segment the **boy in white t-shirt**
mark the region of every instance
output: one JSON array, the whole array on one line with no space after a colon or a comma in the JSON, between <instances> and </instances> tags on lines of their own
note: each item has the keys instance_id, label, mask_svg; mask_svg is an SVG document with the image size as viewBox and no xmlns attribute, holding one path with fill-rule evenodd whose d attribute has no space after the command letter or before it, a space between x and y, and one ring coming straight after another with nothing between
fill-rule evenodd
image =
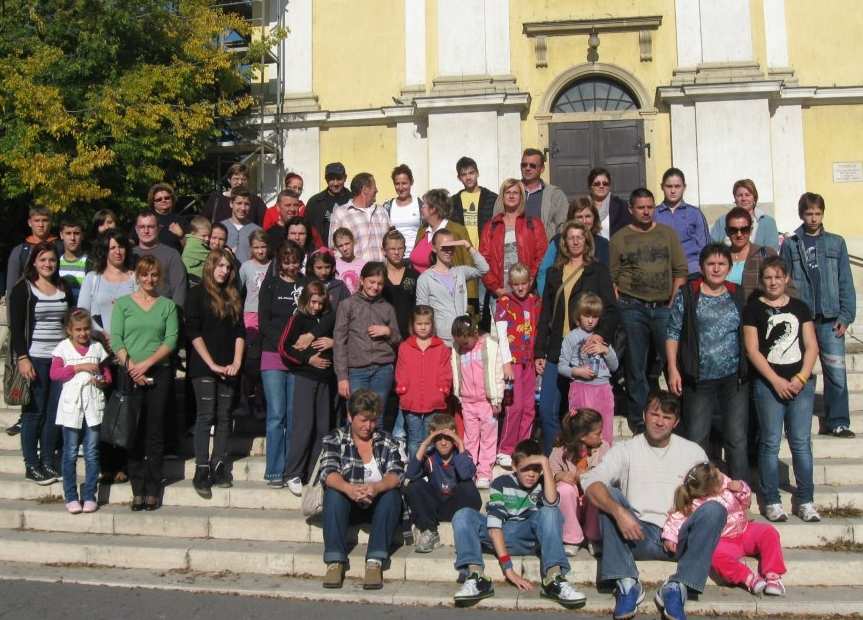
<instances>
[{"instance_id":1,"label":"boy in white t-shirt","mask_svg":"<svg viewBox=\"0 0 863 620\"><path fill-rule=\"evenodd\" d=\"M638 579L636 560L664 560L677 562L677 571L667 579L655 596L655 602L664 619L685 618L684 607L689 589L702 593L710 568L712 555L726 522L726 509L716 502L707 502L695 511L682 526L676 549L662 541L661 533L667 514L672 509L675 491L693 466L708 460L701 446L672 433L679 422L679 400L668 392L660 392L650 397L644 415L645 431L629 440L615 444L599 465L582 476L581 485L590 500L600 511L603 551L600 561L599 581L616 581L614 619L633 618L644 597L644 590Z\"/></svg>"}]
</instances>

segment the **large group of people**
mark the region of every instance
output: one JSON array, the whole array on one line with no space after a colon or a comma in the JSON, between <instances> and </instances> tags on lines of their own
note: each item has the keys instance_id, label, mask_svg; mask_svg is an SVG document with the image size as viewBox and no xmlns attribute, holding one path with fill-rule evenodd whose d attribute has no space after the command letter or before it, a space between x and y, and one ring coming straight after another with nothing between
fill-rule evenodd
<instances>
[{"instance_id":1,"label":"large group of people","mask_svg":"<svg viewBox=\"0 0 863 620\"><path fill-rule=\"evenodd\" d=\"M483 551L493 551L507 581L522 591L535 587L514 568L511 555L540 555L542 594L568 607L580 607L587 598L568 581L569 561L583 546L599 556L599 580L615 583L615 619L631 618L644 596L635 561L642 559L676 560L677 568L655 595L665 618L682 618L688 591L701 591L711 568L726 582L759 594L784 594L781 546L775 527L750 520L750 448L757 447L758 493L768 521L788 520L779 495L778 453L784 426L789 439L796 483L793 512L806 523L821 519L813 501L813 367L819 356L825 377L823 434L851 438L843 336L855 317L855 295L844 239L823 229L824 199L810 192L799 199L800 228L780 241L775 221L757 206L758 190L748 178L733 184L734 206L710 228L700 208L684 202L685 173L673 167L662 176L660 204L648 188L636 188L625 201L613 192L611 172L597 167L586 177L588 193L569 202L560 189L543 181L544 152L527 148L521 159L522 179L505 179L497 193L479 185L479 168L469 156L457 160L456 175L464 188L453 196L441 188L415 195L411 168L401 164L392 171L394 197L380 205L375 177L362 171L351 179L338 161L325 166L326 190L302 202L303 178L291 172L271 208L247 189L249 171L239 163L228 171L229 188L214 194L199 215L185 219L174 212L175 192L169 184L155 184L127 234L115 213L99 211L90 226L63 219L54 238L48 210L30 208L30 234L10 255L7 298L12 359L30 391L19 422L25 477L41 486L62 480L68 512L95 512L97 483L132 483L132 511L160 509L164 458L191 429L195 468L192 486L203 499L232 484L229 443L235 414L266 420L265 485L301 496L321 485L326 588L343 585L352 522L371 523L363 587L380 589L392 546L404 540L425 554L440 544L439 523L452 521L459 582L456 605L469 605L495 592L484 570ZM126 449L98 441L107 406L117 389L126 394L133 427ZM178 381L186 381L194 423L173 406ZM615 441L615 415L625 418L635 437ZM79 443L84 445L85 483L78 494L76 468ZM758 572L739 561L752 554L762 556Z\"/></svg>"}]
</instances>

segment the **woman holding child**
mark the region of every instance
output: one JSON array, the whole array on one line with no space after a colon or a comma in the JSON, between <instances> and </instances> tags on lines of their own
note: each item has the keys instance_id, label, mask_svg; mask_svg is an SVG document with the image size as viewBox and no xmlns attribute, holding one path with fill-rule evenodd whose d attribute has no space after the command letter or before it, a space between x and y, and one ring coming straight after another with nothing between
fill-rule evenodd
<instances>
[{"instance_id":1,"label":"woman holding child","mask_svg":"<svg viewBox=\"0 0 863 620\"><path fill-rule=\"evenodd\" d=\"M594 258L593 236L585 226L576 222L567 222L561 233L559 255L553 267L548 271L534 351L536 371L542 378L542 383L539 410L544 452L550 453L560 430L560 417L561 403L566 401L569 382L557 372L562 343L578 319L577 304L582 293L591 292L600 297L604 310L594 332L584 345L583 353L587 355L602 354L607 344L612 342L618 321L618 311L609 269Z\"/></svg>"}]
</instances>

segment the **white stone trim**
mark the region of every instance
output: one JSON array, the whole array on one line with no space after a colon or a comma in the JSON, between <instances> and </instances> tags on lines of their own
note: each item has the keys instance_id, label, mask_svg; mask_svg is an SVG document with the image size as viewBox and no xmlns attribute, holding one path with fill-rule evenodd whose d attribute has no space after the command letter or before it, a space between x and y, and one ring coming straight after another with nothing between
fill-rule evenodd
<instances>
[{"instance_id":1,"label":"white stone trim","mask_svg":"<svg viewBox=\"0 0 863 620\"><path fill-rule=\"evenodd\" d=\"M677 51L677 62L678 68L694 68L702 62L701 20L700 15L700 9L698 0L675 0L676 33Z\"/></svg>"},{"instance_id":2,"label":"white stone trim","mask_svg":"<svg viewBox=\"0 0 863 620\"><path fill-rule=\"evenodd\" d=\"M700 9L701 47L702 63L744 62L753 60L752 22L750 0L699 0ZM683 0L691 2L694 0Z\"/></svg>"},{"instance_id":3,"label":"white stone trim","mask_svg":"<svg viewBox=\"0 0 863 620\"><path fill-rule=\"evenodd\" d=\"M424 85L426 81L426 0L404 0L405 22L405 86L409 88Z\"/></svg>"},{"instance_id":4,"label":"white stone trim","mask_svg":"<svg viewBox=\"0 0 863 620\"><path fill-rule=\"evenodd\" d=\"M308 197L320 192L320 129L316 127L283 129L284 142L283 159L285 172L295 172L303 176L304 186L304 197Z\"/></svg>"},{"instance_id":5,"label":"white stone trim","mask_svg":"<svg viewBox=\"0 0 863 620\"><path fill-rule=\"evenodd\" d=\"M486 71L489 75L506 75L510 73L510 35L509 30L510 18L508 1L496 0L485 0L485 49Z\"/></svg>"},{"instance_id":6,"label":"white stone trim","mask_svg":"<svg viewBox=\"0 0 863 620\"><path fill-rule=\"evenodd\" d=\"M672 152L672 165L684 171L687 180L686 197L691 204L701 204L698 159L698 148L695 105L691 104L671 104L670 109Z\"/></svg>"},{"instance_id":7,"label":"white stone trim","mask_svg":"<svg viewBox=\"0 0 863 620\"><path fill-rule=\"evenodd\" d=\"M782 80L760 80L748 82L730 82L711 84L697 84L659 87L657 91L660 100L667 104L683 103L707 100L758 98L778 99L785 103L799 102L805 105L842 104L856 104L863 103L863 86L833 87L809 87L785 86Z\"/></svg>"},{"instance_id":8,"label":"white stone trim","mask_svg":"<svg viewBox=\"0 0 863 620\"><path fill-rule=\"evenodd\" d=\"M427 127L424 122L420 124L413 121L397 122L396 129L396 159L399 164L405 163L411 168L414 178L414 195L422 195L429 187L429 165Z\"/></svg>"},{"instance_id":9,"label":"white stone trim","mask_svg":"<svg viewBox=\"0 0 863 620\"><path fill-rule=\"evenodd\" d=\"M558 75L546 89L544 95L537 108L537 115L551 114L551 109L555 101L562 91L578 78L589 76L600 76L609 78L620 82L627 86L636 96L641 107L638 112L644 113L653 111L653 96L649 94L639 79L629 72L617 66L603 63L585 63L569 69Z\"/></svg>"},{"instance_id":10,"label":"white stone trim","mask_svg":"<svg viewBox=\"0 0 863 620\"><path fill-rule=\"evenodd\" d=\"M800 224L797 212L797 201L806 188L805 150L802 107L798 104L776 106L770 121L770 131L773 177L773 200L775 207L774 215L780 232L791 232Z\"/></svg>"},{"instance_id":11,"label":"white stone trim","mask_svg":"<svg viewBox=\"0 0 863 620\"><path fill-rule=\"evenodd\" d=\"M763 9L767 63L768 68L785 68L790 66L788 50L788 41L785 8L785 0L763 0Z\"/></svg>"},{"instance_id":12,"label":"white stone trim","mask_svg":"<svg viewBox=\"0 0 863 620\"><path fill-rule=\"evenodd\" d=\"M313 12L313 0L291 0L287 5L285 11L285 24L289 31L288 35L285 39L282 47L283 51L282 64L284 74L283 93L288 94L307 94L313 92L313 30L312 26Z\"/></svg>"},{"instance_id":13,"label":"white stone trim","mask_svg":"<svg viewBox=\"0 0 863 620\"><path fill-rule=\"evenodd\" d=\"M437 0L437 21L438 75L445 76L478 75L487 73L486 50L485 0Z\"/></svg>"}]
</instances>

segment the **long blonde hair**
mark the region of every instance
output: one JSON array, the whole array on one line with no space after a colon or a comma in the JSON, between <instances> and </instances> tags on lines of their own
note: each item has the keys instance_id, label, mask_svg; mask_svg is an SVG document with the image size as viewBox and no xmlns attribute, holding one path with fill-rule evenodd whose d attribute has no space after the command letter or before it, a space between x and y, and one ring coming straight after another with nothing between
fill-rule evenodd
<instances>
[{"instance_id":1,"label":"long blonde hair","mask_svg":"<svg viewBox=\"0 0 863 620\"><path fill-rule=\"evenodd\" d=\"M572 257L566 243L566 239L569 231L574 229L582 231L585 242L585 251L583 255L583 262L585 266L594 260L595 245L591 231L579 222L571 220L565 223L564 227L560 234L558 255L553 266L560 268L567 264Z\"/></svg>"},{"instance_id":2,"label":"long blonde hair","mask_svg":"<svg viewBox=\"0 0 863 620\"><path fill-rule=\"evenodd\" d=\"M674 505L675 510L687 515L691 514L694 500L709 497L719 493L722 486L722 477L720 472L711 462L697 464L691 468L684 479L683 483L675 490Z\"/></svg>"},{"instance_id":3,"label":"long blonde hair","mask_svg":"<svg viewBox=\"0 0 863 620\"><path fill-rule=\"evenodd\" d=\"M207 258L202 271L202 285L208 297L211 309L220 320L227 317L236 322L241 318L242 304L236 285L236 271L233 256L227 249L222 248L210 252ZM218 284L214 277L214 272L219 263L223 259L228 263L230 270L227 280L223 285Z\"/></svg>"}]
</instances>

